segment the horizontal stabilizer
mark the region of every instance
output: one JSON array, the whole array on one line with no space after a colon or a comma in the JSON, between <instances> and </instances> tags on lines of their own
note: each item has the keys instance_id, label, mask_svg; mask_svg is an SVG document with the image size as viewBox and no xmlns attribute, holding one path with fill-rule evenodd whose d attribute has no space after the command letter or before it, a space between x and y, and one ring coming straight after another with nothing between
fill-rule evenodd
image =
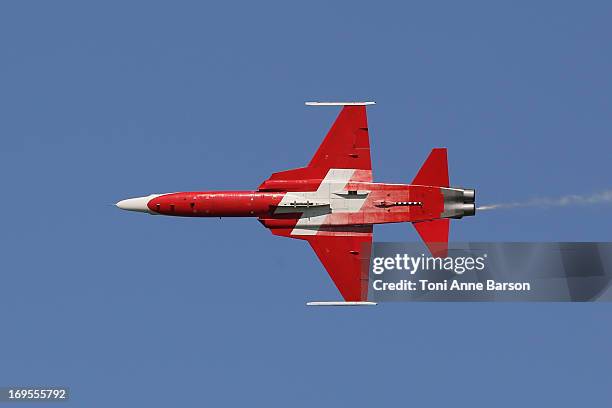
<instances>
[{"instance_id":1,"label":"horizontal stabilizer","mask_svg":"<svg viewBox=\"0 0 612 408\"><path fill-rule=\"evenodd\" d=\"M446 257L448 253L448 244L450 220L446 218L427 221L413 223L413 224L418 233L427 246L433 257Z\"/></svg>"},{"instance_id":2,"label":"horizontal stabilizer","mask_svg":"<svg viewBox=\"0 0 612 408\"><path fill-rule=\"evenodd\" d=\"M449 187L449 178L448 169L447 152L447 148L434 148L431 152L414 179L411 184L442 187Z\"/></svg>"}]
</instances>

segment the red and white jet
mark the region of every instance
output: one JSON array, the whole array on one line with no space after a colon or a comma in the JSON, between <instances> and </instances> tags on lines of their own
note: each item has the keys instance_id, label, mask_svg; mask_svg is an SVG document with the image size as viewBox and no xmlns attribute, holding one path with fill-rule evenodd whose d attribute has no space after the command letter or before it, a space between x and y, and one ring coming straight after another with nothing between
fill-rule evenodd
<instances>
[{"instance_id":1,"label":"red and white jet","mask_svg":"<svg viewBox=\"0 0 612 408\"><path fill-rule=\"evenodd\" d=\"M433 149L411 184L394 184L373 182L366 108L371 102L310 102L306 105L343 105L342 110L320 146L307 166L275 173L261 184L256 191L216 191L157 194L123 200L115 205L121 209L159 215L191 217L255 217L275 235L305 240L309 242L345 300L344 304L367 304L368 272L362 266L363 254L369 254L374 224L411 222L434 256L446 256L449 231L449 219L475 215L475 189L450 188L446 148Z\"/></svg>"}]
</instances>

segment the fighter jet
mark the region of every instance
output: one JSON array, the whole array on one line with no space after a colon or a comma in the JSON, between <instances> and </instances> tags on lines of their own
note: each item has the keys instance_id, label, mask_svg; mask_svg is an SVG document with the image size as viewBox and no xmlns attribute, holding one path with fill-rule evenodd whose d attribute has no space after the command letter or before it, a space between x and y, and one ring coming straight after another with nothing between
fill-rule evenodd
<instances>
[{"instance_id":1,"label":"fighter jet","mask_svg":"<svg viewBox=\"0 0 612 408\"><path fill-rule=\"evenodd\" d=\"M446 256L449 233L449 219L475 215L475 189L449 187L447 152L446 148L434 148L410 184L392 184L373 181L366 107L375 102L306 102L312 106L343 106L341 111L323 141L307 166L274 173L254 191L202 191L156 194L119 201L116 205L120 209L158 215L190 217L256 217L262 225L278 236L305 240L310 244L343 297L345 302L313 302L309 304L350 305L373 304L367 301L368 287L368 271L363 266L364 258L369 259L374 224L411 222L434 256Z\"/></svg>"}]
</instances>

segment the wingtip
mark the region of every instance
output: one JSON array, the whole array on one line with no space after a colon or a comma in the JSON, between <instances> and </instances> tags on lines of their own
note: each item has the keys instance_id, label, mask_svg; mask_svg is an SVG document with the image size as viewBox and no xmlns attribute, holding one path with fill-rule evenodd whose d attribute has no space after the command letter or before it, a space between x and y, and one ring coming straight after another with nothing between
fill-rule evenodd
<instances>
[{"instance_id":1,"label":"wingtip","mask_svg":"<svg viewBox=\"0 0 612 408\"><path fill-rule=\"evenodd\" d=\"M342 307L349 306L376 306L378 302L366 301L313 301L305 303L308 306L338 306Z\"/></svg>"},{"instance_id":2,"label":"wingtip","mask_svg":"<svg viewBox=\"0 0 612 408\"><path fill-rule=\"evenodd\" d=\"M336 102L314 101L308 101L304 103L307 106L361 106L374 105L377 103L373 101L364 101L342 102Z\"/></svg>"}]
</instances>

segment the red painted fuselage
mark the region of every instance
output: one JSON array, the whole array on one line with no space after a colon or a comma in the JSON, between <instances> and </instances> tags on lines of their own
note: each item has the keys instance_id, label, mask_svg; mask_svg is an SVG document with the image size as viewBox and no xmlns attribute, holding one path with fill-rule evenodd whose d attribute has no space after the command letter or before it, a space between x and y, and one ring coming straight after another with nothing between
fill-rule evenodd
<instances>
[{"instance_id":1,"label":"red painted fuselage","mask_svg":"<svg viewBox=\"0 0 612 408\"><path fill-rule=\"evenodd\" d=\"M292 219L294 225L304 212L326 206L331 199L308 202L296 199L294 206L290 200L287 206L279 206L284 197L292 192L248 191L210 191L208 192L183 192L158 195L147 202L147 208L152 213L172 216L195 217L256 217L261 219L266 226L281 225L289 228ZM337 202L346 201L349 205L353 195L357 200L367 195L357 212L342 212L343 217L332 217L331 210L327 217L321 220L320 225L348 225L422 221L440 218L444 210L444 197L439 187L375 183L353 183L350 187L338 195ZM284 220L274 224L273 220Z\"/></svg>"}]
</instances>

